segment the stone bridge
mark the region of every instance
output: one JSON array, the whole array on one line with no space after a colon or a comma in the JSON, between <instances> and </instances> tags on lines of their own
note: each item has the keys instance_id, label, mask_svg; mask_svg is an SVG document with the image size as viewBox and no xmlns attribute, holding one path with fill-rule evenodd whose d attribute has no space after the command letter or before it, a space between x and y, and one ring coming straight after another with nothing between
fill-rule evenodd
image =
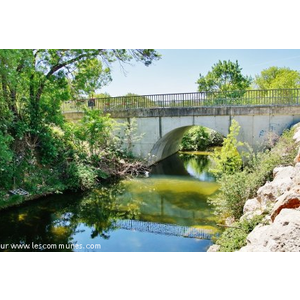
<instances>
[{"instance_id":1,"label":"stone bridge","mask_svg":"<svg viewBox=\"0 0 300 300\"><path fill-rule=\"evenodd\" d=\"M285 129L289 128L294 124L300 122L300 107L299 103L300 89L289 89L287 90L273 90L237 91L233 94L219 93L210 94L205 92L182 94L173 94L106 98L100 99L91 99L82 101L87 107L99 109L109 113L117 122L130 124L135 118L137 126L137 134L143 137L134 143L133 152L135 156L146 157L150 154L149 163L154 163L167 157L177 152L184 133L193 126L203 126L214 130L225 136L228 134L231 122L234 118L241 127L238 140L246 142L256 150L262 146L270 132L280 135ZM62 108L67 119L74 120L83 117L78 105L76 110L71 108L74 102L69 102Z\"/></svg>"}]
</instances>

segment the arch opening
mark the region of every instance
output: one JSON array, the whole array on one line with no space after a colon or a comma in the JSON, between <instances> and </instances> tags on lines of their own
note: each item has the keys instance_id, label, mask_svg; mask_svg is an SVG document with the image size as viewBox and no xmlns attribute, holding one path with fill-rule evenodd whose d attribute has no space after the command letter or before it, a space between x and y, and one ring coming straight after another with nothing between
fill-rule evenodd
<instances>
[{"instance_id":1,"label":"arch opening","mask_svg":"<svg viewBox=\"0 0 300 300\"><path fill-rule=\"evenodd\" d=\"M215 130L203 126L197 125L191 125L189 126L185 126L174 129L167 133L158 140L153 147L150 153L151 155L151 160L150 164L152 164L162 160L174 154L180 150L180 146L183 138L184 136L191 128L202 127L206 128L211 131L216 132Z\"/></svg>"}]
</instances>

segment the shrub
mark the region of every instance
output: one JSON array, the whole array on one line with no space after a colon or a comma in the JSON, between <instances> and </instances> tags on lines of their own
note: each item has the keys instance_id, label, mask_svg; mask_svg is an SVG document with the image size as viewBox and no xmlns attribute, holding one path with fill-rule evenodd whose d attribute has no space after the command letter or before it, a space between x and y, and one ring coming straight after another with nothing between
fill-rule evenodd
<instances>
[{"instance_id":1,"label":"shrub","mask_svg":"<svg viewBox=\"0 0 300 300\"><path fill-rule=\"evenodd\" d=\"M293 139L293 130L289 130L284 132L272 150L267 150L264 152L250 153L247 165L241 170L237 170L233 173L229 172L225 167L223 173L219 172L219 177L217 180L220 185L220 188L216 196L209 198L209 203L213 205L215 212L220 217L220 221L229 217L234 217L237 221L242 215L243 211L243 207L246 201L256 196L257 189L267 182L273 180L273 169L279 165L284 166L292 165L297 152L297 147Z\"/></svg>"},{"instance_id":2,"label":"shrub","mask_svg":"<svg viewBox=\"0 0 300 300\"><path fill-rule=\"evenodd\" d=\"M236 138L238 136L240 127L237 121L233 120L230 127L230 132L226 138L224 138L223 145L220 150L216 148L212 156L214 163L214 167L210 170L216 177L220 177L224 174L233 174L238 171L242 168L243 162L242 157L237 148L244 145L242 142L238 142Z\"/></svg>"},{"instance_id":3,"label":"shrub","mask_svg":"<svg viewBox=\"0 0 300 300\"><path fill-rule=\"evenodd\" d=\"M209 147L223 146L222 145L224 141L224 138L220 133L213 130L211 130L209 134Z\"/></svg>"},{"instance_id":4,"label":"shrub","mask_svg":"<svg viewBox=\"0 0 300 300\"><path fill-rule=\"evenodd\" d=\"M96 186L97 182L97 173L94 167L81 163L77 163L74 161L69 164L67 168L67 174L65 180L66 185L69 189L74 190L79 190L77 189L85 190L90 189Z\"/></svg>"},{"instance_id":5,"label":"shrub","mask_svg":"<svg viewBox=\"0 0 300 300\"><path fill-rule=\"evenodd\" d=\"M197 151L206 150L210 143L209 134L204 127L200 126L199 126L191 128L187 133L185 133L181 141L180 150L191 151Z\"/></svg>"},{"instance_id":6,"label":"shrub","mask_svg":"<svg viewBox=\"0 0 300 300\"><path fill-rule=\"evenodd\" d=\"M239 250L241 248L247 244L246 239L248 234L263 220L264 216L262 215L258 215L249 220L242 220L244 221L234 223L231 227L225 230L217 241L216 244L220 245L220 247L219 251L222 252L231 252Z\"/></svg>"},{"instance_id":7,"label":"shrub","mask_svg":"<svg viewBox=\"0 0 300 300\"><path fill-rule=\"evenodd\" d=\"M225 174L217 181L220 185L220 189L215 196L208 199L209 203L213 205L215 212L219 217L221 219L225 219L228 217L233 217L237 219L241 216L243 211L243 207L250 194L252 189L251 184L248 180L248 176L247 172L243 171L235 174Z\"/></svg>"}]
</instances>

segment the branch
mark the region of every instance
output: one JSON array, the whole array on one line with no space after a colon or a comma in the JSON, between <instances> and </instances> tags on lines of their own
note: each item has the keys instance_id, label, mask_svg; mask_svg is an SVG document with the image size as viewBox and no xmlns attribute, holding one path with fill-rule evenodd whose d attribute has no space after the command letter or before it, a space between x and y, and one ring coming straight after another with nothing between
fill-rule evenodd
<instances>
[{"instance_id":1,"label":"branch","mask_svg":"<svg viewBox=\"0 0 300 300\"><path fill-rule=\"evenodd\" d=\"M89 53L84 53L77 56L69 60L62 63L57 64L53 66L47 74L46 77L47 79L57 71L62 68L74 63L75 62L79 61L84 58L91 56L93 56L100 55L103 50L104 49L96 49L93 54Z\"/></svg>"},{"instance_id":2,"label":"branch","mask_svg":"<svg viewBox=\"0 0 300 300\"><path fill-rule=\"evenodd\" d=\"M61 69L85 58L91 55L92 54L87 53L83 53L83 54L77 56L73 58L62 63L59 63L53 66L52 67L48 73L47 73L45 78L38 88L36 96L36 100L39 101L47 80L56 72ZM101 53L102 49L98 49L97 51L96 49L94 55L96 55Z\"/></svg>"}]
</instances>

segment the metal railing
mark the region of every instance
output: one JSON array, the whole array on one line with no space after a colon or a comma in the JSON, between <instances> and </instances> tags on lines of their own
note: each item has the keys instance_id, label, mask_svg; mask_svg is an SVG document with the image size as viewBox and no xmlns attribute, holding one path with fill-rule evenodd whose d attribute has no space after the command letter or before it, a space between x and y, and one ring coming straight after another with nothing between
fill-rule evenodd
<instances>
[{"instance_id":1,"label":"metal railing","mask_svg":"<svg viewBox=\"0 0 300 300\"><path fill-rule=\"evenodd\" d=\"M232 91L220 92L222 91L206 92L178 93L170 94L140 95L100 98L74 100L63 102L62 109L63 112L82 111L84 107L87 108L92 108L104 111L123 110L127 110L145 108L195 107L210 106L240 106L263 105L300 105L300 89L272 89L268 90L256 90Z\"/></svg>"}]
</instances>

